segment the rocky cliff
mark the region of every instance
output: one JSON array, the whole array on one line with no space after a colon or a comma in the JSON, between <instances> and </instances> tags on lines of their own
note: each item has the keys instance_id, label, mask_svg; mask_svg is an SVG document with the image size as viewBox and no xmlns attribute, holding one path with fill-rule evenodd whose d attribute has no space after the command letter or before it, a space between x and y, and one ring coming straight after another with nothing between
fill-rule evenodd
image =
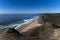
<instances>
[{"instance_id":1,"label":"rocky cliff","mask_svg":"<svg viewBox=\"0 0 60 40\"><path fill-rule=\"evenodd\" d=\"M40 14L40 16L38 17L40 17L38 21L38 22L43 24L47 22L55 24L60 25L60 14Z\"/></svg>"},{"instance_id":2,"label":"rocky cliff","mask_svg":"<svg viewBox=\"0 0 60 40\"><path fill-rule=\"evenodd\" d=\"M1 29L0 32L0 40L20 40L20 36L24 36L21 34L13 28L3 28L5 29Z\"/></svg>"}]
</instances>

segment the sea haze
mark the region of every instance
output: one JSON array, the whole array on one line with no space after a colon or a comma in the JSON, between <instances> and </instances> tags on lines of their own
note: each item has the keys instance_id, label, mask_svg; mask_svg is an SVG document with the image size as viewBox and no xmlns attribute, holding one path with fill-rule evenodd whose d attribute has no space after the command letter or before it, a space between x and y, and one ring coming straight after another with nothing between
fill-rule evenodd
<instances>
[{"instance_id":1,"label":"sea haze","mask_svg":"<svg viewBox=\"0 0 60 40\"><path fill-rule=\"evenodd\" d=\"M24 19L29 19L37 15L35 14L0 14L0 25L7 25L13 23L17 23L15 22L22 21Z\"/></svg>"}]
</instances>

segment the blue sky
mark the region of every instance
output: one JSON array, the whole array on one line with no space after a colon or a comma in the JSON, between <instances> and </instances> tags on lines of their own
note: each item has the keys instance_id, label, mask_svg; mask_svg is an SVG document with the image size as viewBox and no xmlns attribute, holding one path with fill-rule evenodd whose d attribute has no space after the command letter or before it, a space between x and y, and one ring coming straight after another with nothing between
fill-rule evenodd
<instances>
[{"instance_id":1,"label":"blue sky","mask_svg":"<svg viewBox=\"0 0 60 40\"><path fill-rule=\"evenodd\" d=\"M60 0L0 0L0 13L57 13L58 12L59 14L60 10Z\"/></svg>"}]
</instances>

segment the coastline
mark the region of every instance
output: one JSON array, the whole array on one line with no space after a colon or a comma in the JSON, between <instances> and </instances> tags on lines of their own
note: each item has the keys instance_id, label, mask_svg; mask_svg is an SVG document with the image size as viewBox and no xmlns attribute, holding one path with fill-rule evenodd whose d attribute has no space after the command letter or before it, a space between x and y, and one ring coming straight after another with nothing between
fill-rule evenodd
<instances>
[{"instance_id":1,"label":"coastline","mask_svg":"<svg viewBox=\"0 0 60 40\"><path fill-rule=\"evenodd\" d=\"M31 29L42 25L43 24L39 24L38 21L39 17L35 17L34 20L30 20L27 24L24 24L18 27L17 29L20 33L25 32Z\"/></svg>"}]
</instances>

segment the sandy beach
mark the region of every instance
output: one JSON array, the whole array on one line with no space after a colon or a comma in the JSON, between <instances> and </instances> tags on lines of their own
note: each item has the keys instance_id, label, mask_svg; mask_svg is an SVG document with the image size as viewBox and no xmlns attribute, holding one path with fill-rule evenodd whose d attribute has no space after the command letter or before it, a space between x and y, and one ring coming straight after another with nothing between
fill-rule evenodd
<instances>
[{"instance_id":1,"label":"sandy beach","mask_svg":"<svg viewBox=\"0 0 60 40\"><path fill-rule=\"evenodd\" d=\"M25 32L31 29L42 25L43 24L39 24L38 21L39 20L36 20L30 23L31 24L26 24L19 28L18 29L18 30L20 33Z\"/></svg>"}]
</instances>

